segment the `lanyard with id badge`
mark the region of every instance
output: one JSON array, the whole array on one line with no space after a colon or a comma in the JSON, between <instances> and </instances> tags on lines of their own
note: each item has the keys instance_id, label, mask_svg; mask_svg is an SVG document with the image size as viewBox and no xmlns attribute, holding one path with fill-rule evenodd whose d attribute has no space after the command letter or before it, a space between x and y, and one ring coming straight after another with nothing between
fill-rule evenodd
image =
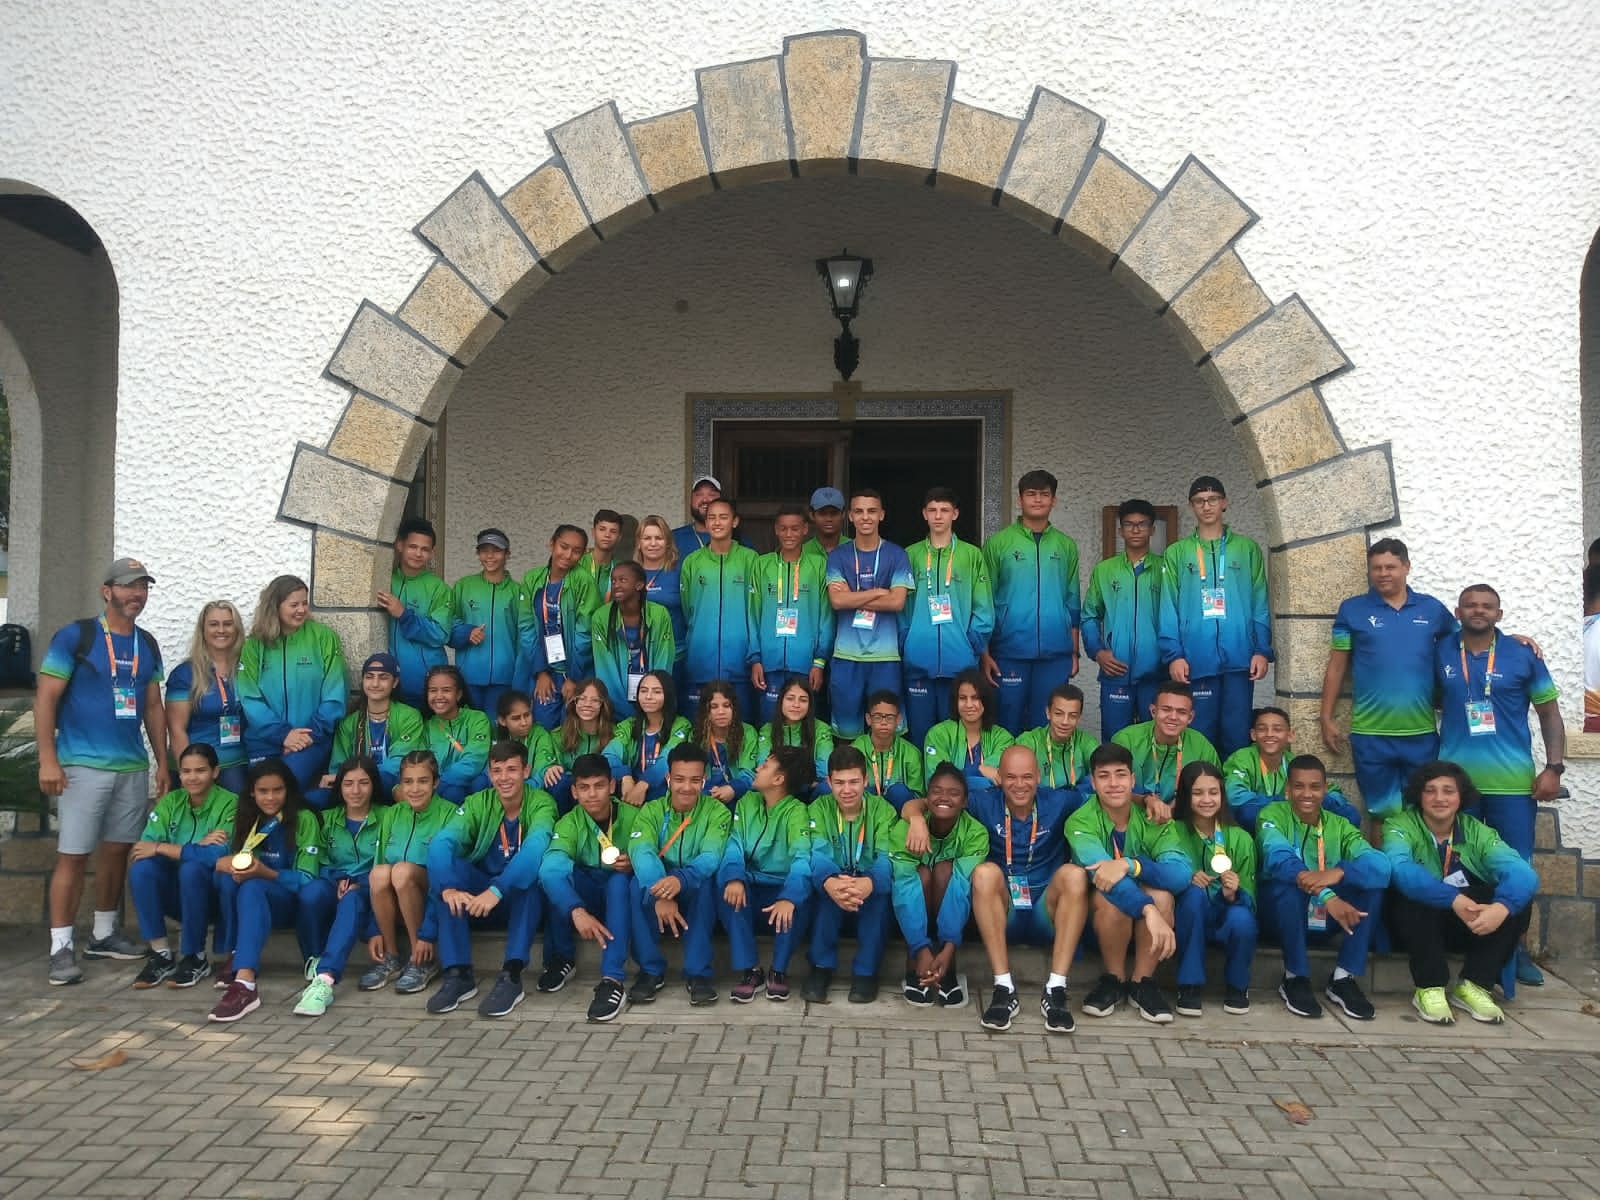
<instances>
[{"instance_id":1,"label":"lanyard with id badge","mask_svg":"<svg viewBox=\"0 0 1600 1200\"><path fill-rule=\"evenodd\" d=\"M925 580L928 590L927 598L931 623L937 625L953 622L953 610L949 590L952 578L954 555L954 542L952 541L945 564L944 579L944 592L938 592L934 585L934 554L931 548L926 551L925 566ZM944 555L946 551L940 550L940 555Z\"/></svg>"},{"instance_id":2,"label":"lanyard with id badge","mask_svg":"<svg viewBox=\"0 0 1600 1200\"><path fill-rule=\"evenodd\" d=\"M1006 856L1006 874L1012 909L1025 910L1033 908L1029 881L1038 831L1038 810L1036 802L1032 813L1027 862L1023 874L1017 875L1013 870L1012 828L1013 818L1008 810L1005 814Z\"/></svg>"},{"instance_id":3,"label":"lanyard with id badge","mask_svg":"<svg viewBox=\"0 0 1600 1200\"><path fill-rule=\"evenodd\" d=\"M792 565L792 572L785 572L785 563L780 559L778 563L778 605L775 616L775 636L781 638L794 638L798 636L801 560L797 559ZM789 577L787 598L785 594L786 573Z\"/></svg>"},{"instance_id":4,"label":"lanyard with id badge","mask_svg":"<svg viewBox=\"0 0 1600 1200\"><path fill-rule=\"evenodd\" d=\"M864 574L861 569L858 549L853 546L852 551L854 558L856 585L859 590L865 590L876 586L876 579L882 548L881 542L875 552L871 571ZM875 629L877 614L875 610L859 609L855 611L852 623L853 628L869 631Z\"/></svg>"},{"instance_id":5,"label":"lanyard with id badge","mask_svg":"<svg viewBox=\"0 0 1600 1200\"><path fill-rule=\"evenodd\" d=\"M638 690L646 671L644 660L646 630L642 614L640 624L630 637L629 628L623 621L621 630L628 653L626 689L629 703L636 703Z\"/></svg>"},{"instance_id":6,"label":"lanyard with id badge","mask_svg":"<svg viewBox=\"0 0 1600 1200\"><path fill-rule=\"evenodd\" d=\"M1198 537L1196 543L1196 554L1201 586L1202 618L1208 620L1222 620L1226 618L1226 595L1225 582L1227 530L1223 529L1215 559L1217 570L1215 586L1207 586L1207 572L1205 559Z\"/></svg>"},{"instance_id":7,"label":"lanyard with id badge","mask_svg":"<svg viewBox=\"0 0 1600 1200\"><path fill-rule=\"evenodd\" d=\"M1313 932L1324 932L1327 928L1327 905L1314 895L1308 899L1307 920L1307 930ZM1317 869L1319 873L1326 870L1324 832L1323 825L1320 821L1314 831L1317 845ZM1302 862L1304 859L1304 843L1302 843Z\"/></svg>"},{"instance_id":8,"label":"lanyard with id badge","mask_svg":"<svg viewBox=\"0 0 1600 1200\"><path fill-rule=\"evenodd\" d=\"M137 683L139 668L139 637L136 628L132 634L133 644L130 679L126 685L118 683L118 663L111 634L103 616L100 622L105 641L111 684L114 717L119 720L137 720L139 716L137 701Z\"/></svg>"},{"instance_id":9,"label":"lanyard with id badge","mask_svg":"<svg viewBox=\"0 0 1600 1200\"><path fill-rule=\"evenodd\" d=\"M561 669L566 665L566 654L559 601L564 580L546 584L541 590L540 602L543 645L548 666L553 669ZM551 587L555 588L555 619L551 624Z\"/></svg>"},{"instance_id":10,"label":"lanyard with id badge","mask_svg":"<svg viewBox=\"0 0 1600 1200\"><path fill-rule=\"evenodd\" d=\"M240 713L228 712L230 701L226 683L221 673L214 670L214 677L223 709L219 721L219 745L226 746L238 746L242 739L242 722Z\"/></svg>"},{"instance_id":11,"label":"lanyard with id badge","mask_svg":"<svg viewBox=\"0 0 1600 1200\"><path fill-rule=\"evenodd\" d=\"M1492 702L1492 678L1495 667L1497 644L1497 635L1492 639L1487 656L1482 700L1468 699L1464 705L1469 736L1492 735L1496 734L1496 720ZM1463 684L1470 696L1471 680L1469 670L1469 661L1464 646L1464 640L1458 638Z\"/></svg>"},{"instance_id":12,"label":"lanyard with id badge","mask_svg":"<svg viewBox=\"0 0 1600 1200\"><path fill-rule=\"evenodd\" d=\"M1459 858L1453 854L1454 828L1449 838L1440 849L1437 842L1436 847L1440 853L1442 882L1446 885L1460 890L1468 887L1470 883Z\"/></svg>"}]
</instances>

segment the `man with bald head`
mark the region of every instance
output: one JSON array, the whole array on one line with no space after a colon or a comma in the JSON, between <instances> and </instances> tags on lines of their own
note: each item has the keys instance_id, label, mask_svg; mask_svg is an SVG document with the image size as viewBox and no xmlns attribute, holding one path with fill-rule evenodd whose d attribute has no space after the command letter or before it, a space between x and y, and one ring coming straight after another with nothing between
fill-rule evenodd
<instances>
[{"instance_id":1,"label":"man with bald head","mask_svg":"<svg viewBox=\"0 0 1600 1200\"><path fill-rule=\"evenodd\" d=\"M1040 1008L1047 1032L1070 1033L1075 1026L1068 1001L1067 978L1089 910L1089 883L1083 868L1069 863L1063 827L1069 814L1083 801L1076 790L1040 788L1040 766L1031 748L1016 745L1003 752L999 763L1000 789L972 793L968 811L984 826L989 840L989 857L971 875L972 910L996 980L990 1004L980 1017L984 1029L1006 1031L1020 1007L1009 963L1009 946L1012 942L1051 946L1051 972L1041 994ZM907 821L906 849L915 855L927 851L929 833L923 799L908 800L901 813Z\"/></svg>"}]
</instances>

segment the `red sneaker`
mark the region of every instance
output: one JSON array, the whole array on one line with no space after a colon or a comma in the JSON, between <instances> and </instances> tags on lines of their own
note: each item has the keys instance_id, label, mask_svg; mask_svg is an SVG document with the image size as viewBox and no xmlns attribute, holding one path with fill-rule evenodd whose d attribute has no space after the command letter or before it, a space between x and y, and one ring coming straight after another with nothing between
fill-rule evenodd
<instances>
[{"instance_id":1,"label":"red sneaker","mask_svg":"<svg viewBox=\"0 0 1600 1200\"><path fill-rule=\"evenodd\" d=\"M215 974L213 986L215 990L225 990L232 985L236 978L236 974L233 968L233 954L230 952L219 961Z\"/></svg>"},{"instance_id":2,"label":"red sneaker","mask_svg":"<svg viewBox=\"0 0 1600 1200\"><path fill-rule=\"evenodd\" d=\"M260 1007L261 1000L259 989L251 989L235 979L227 988L208 1016L209 1021L226 1023L236 1021Z\"/></svg>"}]
</instances>

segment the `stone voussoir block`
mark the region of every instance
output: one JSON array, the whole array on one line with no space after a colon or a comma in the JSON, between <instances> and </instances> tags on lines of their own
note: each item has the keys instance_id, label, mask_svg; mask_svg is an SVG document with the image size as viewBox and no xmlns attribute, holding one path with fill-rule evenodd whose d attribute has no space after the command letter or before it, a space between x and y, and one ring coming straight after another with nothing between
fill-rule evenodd
<instances>
[{"instance_id":1,"label":"stone voussoir block","mask_svg":"<svg viewBox=\"0 0 1600 1200\"><path fill-rule=\"evenodd\" d=\"M404 507L407 488L393 480L331 456L317 448L301 442L296 450L278 514L282 519L378 541L391 540Z\"/></svg>"},{"instance_id":2,"label":"stone voussoir block","mask_svg":"<svg viewBox=\"0 0 1600 1200\"><path fill-rule=\"evenodd\" d=\"M866 58L865 38L858 33L842 31L798 36L785 39L782 73L797 166L802 175L845 174L861 100Z\"/></svg>"},{"instance_id":3,"label":"stone voussoir block","mask_svg":"<svg viewBox=\"0 0 1600 1200\"><path fill-rule=\"evenodd\" d=\"M769 57L703 69L696 73L711 169L720 186L732 186L791 178L794 153L790 139L779 58Z\"/></svg>"},{"instance_id":4,"label":"stone voussoir block","mask_svg":"<svg viewBox=\"0 0 1600 1200\"><path fill-rule=\"evenodd\" d=\"M428 421L436 421L462 372L440 349L423 341L417 334L368 301L363 301L327 368L328 375Z\"/></svg>"},{"instance_id":5,"label":"stone voussoir block","mask_svg":"<svg viewBox=\"0 0 1600 1200\"><path fill-rule=\"evenodd\" d=\"M1385 445L1350 452L1299 473L1261 487L1271 545L1278 546L1339 532L1352 531L1391 521L1398 513L1389 447Z\"/></svg>"},{"instance_id":6,"label":"stone voussoir block","mask_svg":"<svg viewBox=\"0 0 1600 1200\"><path fill-rule=\"evenodd\" d=\"M425 273L396 312L396 317L459 363L469 364L504 324L504 318L490 307L481 294L465 280L451 264L439 258Z\"/></svg>"},{"instance_id":7,"label":"stone voussoir block","mask_svg":"<svg viewBox=\"0 0 1600 1200\"><path fill-rule=\"evenodd\" d=\"M1303 696L1319 693L1328 654L1332 621L1321 617L1293 617L1277 616L1272 623L1273 644L1275 660L1275 684L1278 691Z\"/></svg>"},{"instance_id":8,"label":"stone voussoir block","mask_svg":"<svg viewBox=\"0 0 1600 1200\"><path fill-rule=\"evenodd\" d=\"M352 689L359 685L359 670L370 654L387 649L387 637L386 614L372 609L313 609L313 616L334 630L339 637L343 652L348 682Z\"/></svg>"},{"instance_id":9,"label":"stone voussoir block","mask_svg":"<svg viewBox=\"0 0 1600 1200\"><path fill-rule=\"evenodd\" d=\"M551 161L543 164L506 192L501 199L507 211L522 229L546 265L553 270L561 270L600 242L578 197L571 180L561 163Z\"/></svg>"},{"instance_id":10,"label":"stone voussoir block","mask_svg":"<svg viewBox=\"0 0 1600 1200\"><path fill-rule=\"evenodd\" d=\"M1158 190L1111 154L1097 148L1081 185L1068 206L1059 235L1063 241L1086 254L1095 262L1108 266L1155 201Z\"/></svg>"},{"instance_id":11,"label":"stone voussoir block","mask_svg":"<svg viewBox=\"0 0 1600 1200\"><path fill-rule=\"evenodd\" d=\"M542 277L537 258L522 233L504 209L481 175L475 172L416 227L416 233L451 264L491 304L507 314L515 309L530 286L524 282L530 275Z\"/></svg>"},{"instance_id":12,"label":"stone voussoir block","mask_svg":"<svg viewBox=\"0 0 1600 1200\"><path fill-rule=\"evenodd\" d=\"M1353 779L1354 765L1348 751L1336 754L1321 745L1320 730L1320 698L1313 696L1292 696L1282 690L1276 694L1276 704L1290 714L1291 730L1297 740L1297 749L1303 752L1315 752L1323 760L1331 775L1349 776ZM1336 699L1333 716L1342 729L1348 730L1351 707L1349 695Z\"/></svg>"},{"instance_id":13,"label":"stone voussoir block","mask_svg":"<svg viewBox=\"0 0 1600 1200\"><path fill-rule=\"evenodd\" d=\"M1366 567L1367 534L1355 532L1269 552L1268 570L1271 610L1276 615L1306 615L1333 616L1342 600L1367 590Z\"/></svg>"},{"instance_id":14,"label":"stone voussoir block","mask_svg":"<svg viewBox=\"0 0 1600 1200\"><path fill-rule=\"evenodd\" d=\"M1131 287L1151 305L1159 308L1169 303L1213 259L1253 224L1257 216L1202 163L1192 156L1186 160L1119 251L1114 276Z\"/></svg>"},{"instance_id":15,"label":"stone voussoir block","mask_svg":"<svg viewBox=\"0 0 1600 1200\"><path fill-rule=\"evenodd\" d=\"M667 113L630 124L627 131L646 183L660 208L665 208L683 200L708 194L714 190L698 112L691 108Z\"/></svg>"},{"instance_id":16,"label":"stone voussoir block","mask_svg":"<svg viewBox=\"0 0 1600 1200\"><path fill-rule=\"evenodd\" d=\"M615 102L605 103L550 130L549 138L564 161L579 198L594 225L603 236L611 236L654 212L648 188L637 164Z\"/></svg>"},{"instance_id":17,"label":"stone voussoir block","mask_svg":"<svg viewBox=\"0 0 1600 1200\"><path fill-rule=\"evenodd\" d=\"M1000 206L1053 232L1097 147L1105 125L1104 118L1086 108L1042 87L1035 90L1026 117L1020 125L1001 184Z\"/></svg>"},{"instance_id":18,"label":"stone voussoir block","mask_svg":"<svg viewBox=\"0 0 1600 1200\"><path fill-rule=\"evenodd\" d=\"M1247 414L1262 406L1347 369L1352 364L1299 296L1292 295L1264 316L1215 349L1202 368L1234 416Z\"/></svg>"},{"instance_id":19,"label":"stone voussoir block","mask_svg":"<svg viewBox=\"0 0 1600 1200\"><path fill-rule=\"evenodd\" d=\"M318 608L363 608L373 604L375 592L389 588L394 556L392 545L353 538L319 529L313 538L313 564L311 584L311 604Z\"/></svg>"},{"instance_id":20,"label":"stone voussoir block","mask_svg":"<svg viewBox=\"0 0 1600 1200\"><path fill-rule=\"evenodd\" d=\"M335 457L395 479L410 479L414 477L423 454L433 433L432 427L391 406L383 404L362 393L355 393L349 402L329 443L328 452Z\"/></svg>"},{"instance_id":21,"label":"stone voussoir block","mask_svg":"<svg viewBox=\"0 0 1600 1200\"><path fill-rule=\"evenodd\" d=\"M1174 333L1197 364L1217 346L1269 311L1273 306L1235 250L1229 249L1215 259L1175 297L1163 319Z\"/></svg>"},{"instance_id":22,"label":"stone voussoir block","mask_svg":"<svg viewBox=\"0 0 1600 1200\"><path fill-rule=\"evenodd\" d=\"M1308 387L1275 403L1254 411L1243 425L1250 436L1242 440L1257 481L1273 479L1336 457L1346 449L1334 428L1321 396L1316 387Z\"/></svg>"},{"instance_id":23,"label":"stone voussoir block","mask_svg":"<svg viewBox=\"0 0 1600 1200\"><path fill-rule=\"evenodd\" d=\"M955 73L955 62L940 60L873 58L868 60L861 125L855 153L859 174L924 183L934 170Z\"/></svg>"},{"instance_id":24,"label":"stone voussoir block","mask_svg":"<svg viewBox=\"0 0 1600 1200\"><path fill-rule=\"evenodd\" d=\"M992 200L1019 124L1018 120L952 100L946 118L945 133L939 151L936 185L940 190L982 201Z\"/></svg>"}]
</instances>

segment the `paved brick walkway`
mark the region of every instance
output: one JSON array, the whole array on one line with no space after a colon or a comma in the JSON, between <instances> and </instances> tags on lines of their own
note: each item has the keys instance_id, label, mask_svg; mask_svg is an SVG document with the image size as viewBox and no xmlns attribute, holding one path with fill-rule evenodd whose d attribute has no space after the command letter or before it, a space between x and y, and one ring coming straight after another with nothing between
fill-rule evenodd
<instances>
[{"instance_id":1,"label":"paved brick walkway","mask_svg":"<svg viewBox=\"0 0 1600 1200\"><path fill-rule=\"evenodd\" d=\"M203 1017L216 993L126 990L137 964L92 964L86 985L48 989L34 936L5 930L0 966L0 1196L360 1197L671 1196L742 1197L1195 1197L1600 1196L1600 1019L1583 1011L1584 995L1558 982L1521 1000L1521 1022L1500 1028L1429 1029L1407 1015L1405 996L1385 993L1374 1025L1295 1021L1261 993L1249 1018L1207 1017L1157 1030L1122 1012L1107 1021L1082 1020L1074 1038L1046 1038L1027 984L1022 1015L1010 1035L984 1035L973 1010L913 1012L890 994L874 1006L730 1005L691 1011L679 988L606 1028L582 1023L592 970L557 997L532 997L507 1021L487 1022L466 1011L429 1019L416 998L360 996L346 986L328 1016L314 1023L291 1016L292 984L268 977L263 1009L235 1027L208 1027ZM68 1066L120 1047L128 1064L97 1073ZM1276 1103L1295 1099L1313 1108L1311 1124L1294 1127Z\"/></svg>"}]
</instances>

